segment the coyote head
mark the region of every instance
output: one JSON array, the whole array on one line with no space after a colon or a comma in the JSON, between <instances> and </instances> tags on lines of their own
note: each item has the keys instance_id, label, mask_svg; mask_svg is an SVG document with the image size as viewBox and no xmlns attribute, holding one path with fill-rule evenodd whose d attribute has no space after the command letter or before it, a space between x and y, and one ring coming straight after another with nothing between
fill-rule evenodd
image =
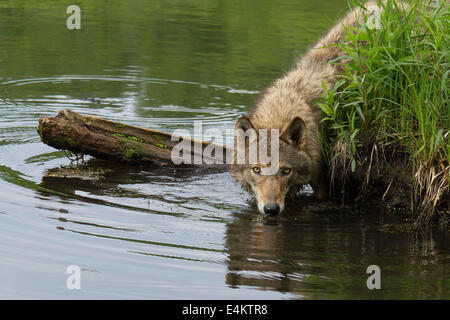
<instances>
[{"instance_id":1,"label":"coyote head","mask_svg":"<svg viewBox=\"0 0 450 320\"><path fill-rule=\"evenodd\" d=\"M294 118L282 132L257 128L248 117L244 116L237 121L236 128L236 133L234 155L234 162L231 167L231 173L256 200L260 213L267 215L276 215L283 211L285 204L285 198L296 193L301 185L307 184L310 178L310 159L305 151L306 143L306 126L304 121L298 117ZM269 161L262 161L260 146L265 144L269 146L267 150ZM242 155L245 155L245 161L239 161ZM258 150L257 157L251 155ZM263 135L263 130L268 133Z\"/></svg>"}]
</instances>

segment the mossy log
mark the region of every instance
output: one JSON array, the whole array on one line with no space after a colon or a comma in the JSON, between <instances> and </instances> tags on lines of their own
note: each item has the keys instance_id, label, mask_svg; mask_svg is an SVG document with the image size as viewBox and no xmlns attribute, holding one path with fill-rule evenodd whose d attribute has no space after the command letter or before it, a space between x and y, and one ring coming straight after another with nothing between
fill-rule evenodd
<instances>
[{"instance_id":1,"label":"mossy log","mask_svg":"<svg viewBox=\"0 0 450 320\"><path fill-rule=\"evenodd\" d=\"M155 130L142 128L104 119L99 117L84 115L68 110L61 110L56 117L41 117L39 121L38 132L43 143L58 149L68 150L76 154L86 154L97 158L125 162L149 164L160 166L185 166L189 167L202 166L209 166L220 167L225 166L226 155L232 150L225 147L216 145L205 141L198 141L185 137L179 137L172 139L173 135ZM176 164L172 161L172 151L175 146L180 143L181 139L191 145L190 152L191 162ZM212 154L213 158L204 155L203 150L208 146L214 150ZM223 163L218 163L214 153L218 149L222 154ZM194 163L193 159L196 154L202 157L201 163ZM195 142L198 146L194 147Z\"/></svg>"}]
</instances>

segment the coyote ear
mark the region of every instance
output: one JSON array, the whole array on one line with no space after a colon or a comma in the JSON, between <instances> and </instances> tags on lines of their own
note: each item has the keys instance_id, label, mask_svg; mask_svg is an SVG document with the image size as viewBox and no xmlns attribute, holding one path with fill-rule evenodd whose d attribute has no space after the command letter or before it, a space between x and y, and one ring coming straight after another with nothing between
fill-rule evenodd
<instances>
[{"instance_id":1,"label":"coyote ear","mask_svg":"<svg viewBox=\"0 0 450 320\"><path fill-rule=\"evenodd\" d=\"M247 116L243 116L237 121L236 125L236 129L241 129L244 131L248 130L249 129L254 129L253 125L249 118Z\"/></svg>"},{"instance_id":2,"label":"coyote ear","mask_svg":"<svg viewBox=\"0 0 450 320\"><path fill-rule=\"evenodd\" d=\"M301 118L297 117L292 120L292 121L286 130L283 135L283 137L287 142L292 144L302 149L306 146L306 124Z\"/></svg>"},{"instance_id":3,"label":"coyote ear","mask_svg":"<svg viewBox=\"0 0 450 320\"><path fill-rule=\"evenodd\" d=\"M252 123L250 119L246 116L242 116L236 123L236 135L235 140L236 144L235 147L238 152L245 155L247 149L256 138L256 132ZM244 153L241 152L244 151Z\"/></svg>"}]
</instances>

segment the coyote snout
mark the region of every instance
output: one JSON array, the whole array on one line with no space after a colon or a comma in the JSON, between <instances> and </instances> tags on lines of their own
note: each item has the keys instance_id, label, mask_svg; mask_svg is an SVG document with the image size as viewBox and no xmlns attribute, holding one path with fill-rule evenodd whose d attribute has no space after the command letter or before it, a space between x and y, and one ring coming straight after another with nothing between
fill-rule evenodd
<instances>
[{"instance_id":1,"label":"coyote snout","mask_svg":"<svg viewBox=\"0 0 450 320\"><path fill-rule=\"evenodd\" d=\"M237 161L240 153L250 156L252 147L259 144L261 130L252 120L244 116L237 122L236 129L246 131L252 130L256 133L256 137L247 139L242 135L236 134L235 162L231 169L233 176L242 183L243 187L252 194L257 202L258 209L262 214L273 216L282 212L285 207L285 198L294 196L301 186L311 182L311 177L318 178L316 171L319 167L311 156L311 150L307 148L307 130L305 122L297 116L285 127L281 129L281 135L276 134L277 142L277 148L273 148L273 136L266 140L271 148L266 148L270 161L266 163L261 161L262 157L258 157L256 162L249 161L242 163ZM314 179L313 184L319 180ZM316 151L320 154L320 149Z\"/></svg>"},{"instance_id":2,"label":"coyote snout","mask_svg":"<svg viewBox=\"0 0 450 320\"><path fill-rule=\"evenodd\" d=\"M288 185L289 177L291 174L291 169L288 167L284 167L275 174L271 175L262 175L265 168L254 166L252 169L253 180L251 186L257 202L259 211L263 214L271 216L278 215L284 208L286 195L289 189Z\"/></svg>"}]
</instances>

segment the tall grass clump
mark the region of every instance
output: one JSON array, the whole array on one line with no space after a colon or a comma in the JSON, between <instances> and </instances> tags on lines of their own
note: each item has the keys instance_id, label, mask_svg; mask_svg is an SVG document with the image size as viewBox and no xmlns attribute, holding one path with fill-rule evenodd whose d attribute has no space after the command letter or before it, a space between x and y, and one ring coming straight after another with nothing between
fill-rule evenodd
<instances>
[{"instance_id":1,"label":"tall grass clump","mask_svg":"<svg viewBox=\"0 0 450 320\"><path fill-rule=\"evenodd\" d=\"M334 62L345 66L345 72L339 76L334 88L329 90L324 86L325 98L319 105L326 114L327 146L333 189L335 193L349 194L350 190L358 198L363 199L375 191L382 199L398 206L410 209L415 215L415 223L429 222L434 217L449 215L450 168L449 164L450 152L450 116L449 27L450 13L447 1L412 0L407 2L389 0L377 2L384 8L380 16L365 17L358 28L347 28L346 42L340 45L345 54ZM350 5L363 7L364 1L350 0Z\"/></svg>"}]
</instances>

